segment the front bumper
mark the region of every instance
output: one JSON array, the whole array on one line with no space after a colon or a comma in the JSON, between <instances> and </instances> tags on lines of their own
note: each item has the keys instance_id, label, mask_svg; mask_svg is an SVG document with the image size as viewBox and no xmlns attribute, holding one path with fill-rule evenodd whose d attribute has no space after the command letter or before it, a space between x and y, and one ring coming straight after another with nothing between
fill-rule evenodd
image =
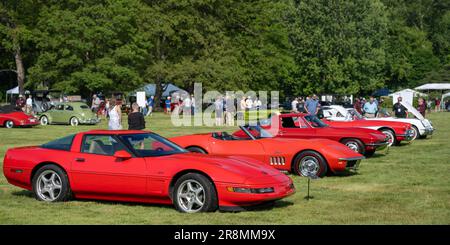
<instances>
[{"instance_id":1,"label":"front bumper","mask_svg":"<svg viewBox=\"0 0 450 245\"><path fill-rule=\"evenodd\" d=\"M363 156L359 157L345 158L338 158L339 162L346 161L345 170L352 170L356 171L359 167L361 160L365 159L365 157Z\"/></svg>"},{"instance_id":2,"label":"front bumper","mask_svg":"<svg viewBox=\"0 0 450 245\"><path fill-rule=\"evenodd\" d=\"M20 126L35 126L40 124L40 121L38 119L34 119L34 120L21 121L20 124Z\"/></svg>"},{"instance_id":3,"label":"front bumper","mask_svg":"<svg viewBox=\"0 0 450 245\"><path fill-rule=\"evenodd\" d=\"M421 132L421 135L432 135L434 131L434 128L426 128L422 131L424 132Z\"/></svg>"},{"instance_id":4,"label":"front bumper","mask_svg":"<svg viewBox=\"0 0 450 245\"><path fill-rule=\"evenodd\" d=\"M233 184L225 183L216 183L217 190L219 199L219 207L223 207L226 209L232 207L238 208L247 207L258 205L272 201L278 200L286 197L291 195L295 193L295 189L294 185L291 180L285 182L260 185L237 185L237 186L249 188L260 188L273 187L275 192L269 193L246 193L232 192L226 189L229 187L234 185Z\"/></svg>"},{"instance_id":5,"label":"front bumper","mask_svg":"<svg viewBox=\"0 0 450 245\"><path fill-rule=\"evenodd\" d=\"M405 134L397 134L397 140L402 141L410 141L412 140L414 136L414 132L413 129L410 129L406 131Z\"/></svg>"},{"instance_id":6,"label":"front bumper","mask_svg":"<svg viewBox=\"0 0 450 245\"><path fill-rule=\"evenodd\" d=\"M93 118L89 119L80 119L80 123L83 124L96 124L100 122L100 119L98 118Z\"/></svg>"}]
</instances>

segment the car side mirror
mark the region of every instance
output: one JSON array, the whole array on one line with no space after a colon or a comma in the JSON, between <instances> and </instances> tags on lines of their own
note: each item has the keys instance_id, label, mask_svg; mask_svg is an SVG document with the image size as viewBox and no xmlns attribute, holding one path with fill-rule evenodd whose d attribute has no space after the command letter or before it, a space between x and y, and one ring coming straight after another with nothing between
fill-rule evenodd
<instances>
[{"instance_id":1,"label":"car side mirror","mask_svg":"<svg viewBox=\"0 0 450 245\"><path fill-rule=\"evenodd\" d=\"M126 160L132 158L132 155L128 152L124 150L120 150L116 152L115 151L114 157L119 159Z\"/></svg>"}]
</instances>

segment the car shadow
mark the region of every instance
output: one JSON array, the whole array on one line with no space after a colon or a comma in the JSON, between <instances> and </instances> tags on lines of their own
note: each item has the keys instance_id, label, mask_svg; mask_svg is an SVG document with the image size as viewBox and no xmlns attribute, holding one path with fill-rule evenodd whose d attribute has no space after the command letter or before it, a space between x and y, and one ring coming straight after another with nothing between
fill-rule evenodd
<instances>
[{"instance_id":1,"label":"car shadow","mask_svg":"<svg viewBox=\"0 0 450 245\"><path fill-rule=\"evenodd\" d=\"M170 209L175 210L174 206L170 204L161 204L133 202L117 201L100 200L88 199L70 199L68 202L74 201L84 203L93 203L105 205L121 205L131 207L137 206L150 207L156 207ZM277 200L279 201L275 201L253 206L249 207L245 207L242 211L264 211L271 210L274 208L282 208L294 205L294 203L287 201L281 200ZM34 196L33 192L25 190L12 192L12 195L17 196L33 198L34 200ZM239 211L224 211L220 210L220 212L241 212Z\"/></svg>"}]
</instances>

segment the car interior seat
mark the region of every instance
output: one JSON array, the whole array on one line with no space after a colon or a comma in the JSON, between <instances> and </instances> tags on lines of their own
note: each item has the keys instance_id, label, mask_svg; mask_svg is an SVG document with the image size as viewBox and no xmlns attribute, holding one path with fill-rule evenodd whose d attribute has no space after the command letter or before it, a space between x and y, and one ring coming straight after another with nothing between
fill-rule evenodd
<instances>
[{"instance_id":1,"label":"car interior seat","mask_svg":"<svg viewBox=\"0 0 450 245\"><path fill-rule=\"evenodd\" d=\"M105 155L111 155L108 153L111 153L107 148L102 141L98 140L93 140L90 145L89 149L89 153Z\"/></svg>"}]
</instances>

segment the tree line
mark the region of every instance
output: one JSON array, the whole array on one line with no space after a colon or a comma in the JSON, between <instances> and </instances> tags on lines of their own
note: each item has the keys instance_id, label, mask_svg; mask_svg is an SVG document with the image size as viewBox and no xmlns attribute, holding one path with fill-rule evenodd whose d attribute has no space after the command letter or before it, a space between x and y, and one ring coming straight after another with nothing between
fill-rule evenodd
<instances>
[{"instance_id":1,"label":"tree line","mask_svg":"<svg viewBox=\"0 0 450 245\"><path fill-rule=\"evenodd\" d=\"M450 0L164 0L0 0L0 69L10 69L18 72L17 81L21 90L45 87L88 96L95 92L130 91L145 83L156 83L157 95L161 92L161 83L170 82L191 91L195 82L202 82L204 89L229 90L279 90L282 96L315 93L354 94L367 94L378 88L387 87L394 88L413 87L425 81L448 81L450 68Z\"/></svg>"}]
</instances>

